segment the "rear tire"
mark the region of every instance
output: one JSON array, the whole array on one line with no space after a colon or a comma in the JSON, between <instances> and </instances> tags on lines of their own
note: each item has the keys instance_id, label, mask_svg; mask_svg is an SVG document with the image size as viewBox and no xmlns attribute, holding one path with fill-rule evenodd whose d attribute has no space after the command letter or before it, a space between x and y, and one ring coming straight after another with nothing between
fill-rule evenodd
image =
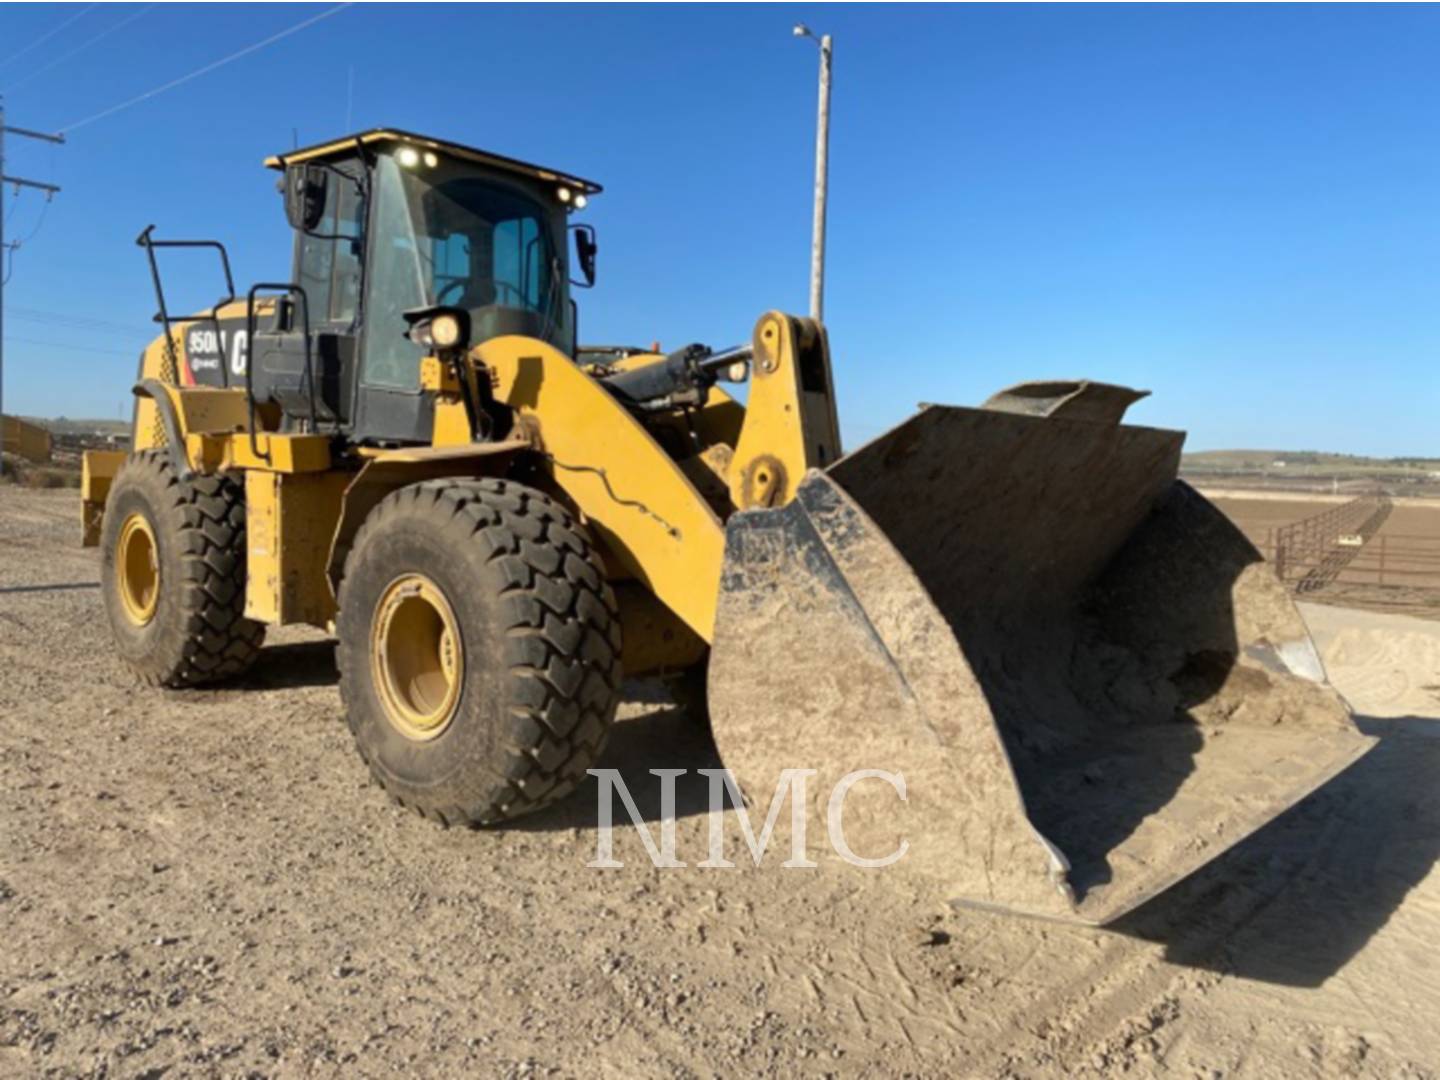
<instances>
[{"instance_id":1,"label":"rear tire","mask_svg":"<svg viewBox=\"0 0 1440 1080\"><path fill-rule=\"evenodd\" d=\"M244 617L246 567L244 498L241 486L225 476L213 475L180 480L166 452L147 449L129 458L118 473L107 500L101 537L103 598L119 654L127 666L146 684L176 688L200 685L236 676L251 666L262 645L266 626Z\"/></svg>"},{"instance_id":2,"label":"rear tire","mask_svg":"<svg viewBox=\"0 0 1440 1080\"><path fill-rule=\"evenodd\" d=\"M377 781L399 802L443 824L491 824L534 811L561 799L583 781L604 747L617 704L621 673L619 615L598 554L581 526L558 502L514 481L447 479L410 485L386 497L366 519L345 562L337 621L340 688L358 751Z\"/></svg>"}]
</instances>

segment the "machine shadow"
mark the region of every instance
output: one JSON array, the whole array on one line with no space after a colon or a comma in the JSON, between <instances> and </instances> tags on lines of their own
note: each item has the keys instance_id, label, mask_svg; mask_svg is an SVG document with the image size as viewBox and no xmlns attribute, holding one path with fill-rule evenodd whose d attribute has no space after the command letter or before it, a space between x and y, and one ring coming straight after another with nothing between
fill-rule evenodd
<instances>
[{"instance_id":1,"label":"machine shadow","mask_svg":"<svg viewBox=\"0 0 1440 1080\"><path fill-rule=\"evenodd\" d=\"M234 687L238 689L292 689L331 686L339 682L339 674L335 657L335 642L329 639L266 646L253 666L235 681Z\"/></svg>"},{"instance_id":2,"label":"machine shadow","mask_svg":"<svg viewBox=\"0 0 1440 1080\"><path fill-rule=\"evenodd\" d=\"M1271 679L1245 656L1253 642L1239 640L1245 605L1265 587L1263 557L1213 505L1176 477L1180 437L1160 430L980 410L935 410L835 464L830 473L909 566L952 631L991 715L970 722L993 723L1004 744L1032 824L1064 854L1070 866L1068 881L1080 906L1123 902L1165 882L1168 871L1195 851L1186 830L1211 825L1227 811L1216 793L1243 767L1228 747L1243 738L1207 739L1207 729L1236 711L1242 701L1271 695ZM1271 574L1275 607L1299 618ZM981 862L984 852L957 852L957 857ZM917 527L916 507L924 507L924 527Z\"/></svg>"},{"instance_id":3,"label":"machine shadow","mask_svg":"<svg viewBox=\"0 0 1440 1080\"><path fill-rule=\"evenodd\" d=\"M1106 928L1165 945L1165 958L1172 963L1285 986L1317 987L1339 971L1399 910L1407 895L1428 876L1440 853L1440 720L1411 716L1394 719L1358 718L1363 733L1379 737L1379 744L1342 774L1194 875Z\"/></svg>"},{"instance_id":4,"label":"machine shadow","mask_svg":"<svg viewBox=\"0 0 1440 1080\"><path fill-rule=\"evenodd\" d=\"M626 683L624 701L644 703L646 712L616 721L606 748L595 768L616 769L643 822L660 821L663 815L661 779L651 774L651 769L681 769L688 770L675 778L675 818L684 818L709 812L709 779L697 770L722 768L717 747L704 720L671 703L663 693L656 694L641 680ZM598 809L599 781L593 776L559 803L507 826L522 831L549 831L596 828L599 824ZM613 824L628 827L631 819L618 793L612 798ZM725 808L733 806L727 796Z\"/></svg>"},{"instance_id":5,"label":"machine shadow","mask_svg":"<svg viewBox=\"0 0 1440 1080\"><path fill-rule=\"evenodd\" d=\"M79 582L39 585L25 585L0 587L0 595L99 589L101 586L101 582L90 582Z\"/></svg>"},{"instance_id":6,"label":"machine shadow","mask_svg":"<svg viewBox=\"0 0 1440 1080\"><path fill-rule=\"evenodd\" d=\"M1187 830L1213 824L1224 812L1220 794L1232 766L1224 758L1239 729L1226 741L1207 742L1204 728L1243 697L1270 693L1268 676L1241 664L1235 604L1241 577L1264 558L1218 510L1181 483L1175 485L1108 561L1099 536L1082 545L1074 532L1055 534L1071 548L1065 556L1052 555L1050 581L1038 594L989 598L991 617L984 603L966 606L975 591L950 593L943 607L989 704L1008 752L1032 823L1070 860L1069 881L1079 902L1103 889L1133 887L1118 877L1167 861ZM1179 798L1191 820L1158 828ZM1085 569L1099 563L1104 570L1085 581Z\"/></svg>"}]
</instances>

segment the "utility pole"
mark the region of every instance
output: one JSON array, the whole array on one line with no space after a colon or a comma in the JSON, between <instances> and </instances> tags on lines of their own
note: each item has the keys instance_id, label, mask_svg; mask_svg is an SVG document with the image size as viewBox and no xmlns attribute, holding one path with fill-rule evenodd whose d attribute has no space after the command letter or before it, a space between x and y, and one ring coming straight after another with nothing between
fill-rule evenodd
<instances>
[{"instance_id":1,"label":"utility pole","mask_svg":"<svg viewBox=\"0 0 1440 1080\"><path fill-rule=\"evenodd\" d=\"M810 38L818 42L820 57L818 107L815 160L815 180L812 237L810 296L810 317L818 322L823 319L823 302L826 223L826 203L828 190L828 142L830 97L832 62L832 38L829 34L818 37L804 24L795 24L793 36Z\"/></svg>"},{"instance_id":2,"label":"utility pole","mask_svg":"<svg viewBox=\"0 0 1440 1080\"><path fill-rule=\"evenodd\" d=\"M64 143L64 135L43 133L16 127L6 127L4 100L0 98L0 196L5 184L13 184L18 196L19 188L26 187L44 191L48 200L61 191L58 186L28 179L10 176L5 173L5 137L7 133L57 144ZM4 286L11 263L10 252L19 245L13 241L7 245L4 236L5 209L0 197L0 429L3 429L4 339L3 315L4 311ZM3 476L3 453L0 453L0 476ZM0 451L3 451L3 430L0 430Z\"/></svg>"}]
</instances>

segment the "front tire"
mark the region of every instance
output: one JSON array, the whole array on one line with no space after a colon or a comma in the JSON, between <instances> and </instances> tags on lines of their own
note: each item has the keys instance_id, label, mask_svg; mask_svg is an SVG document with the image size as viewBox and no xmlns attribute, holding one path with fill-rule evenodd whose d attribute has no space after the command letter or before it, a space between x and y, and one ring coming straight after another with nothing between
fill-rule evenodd
<instances>
[{"instance_id":1,"label":"front tire","mask_svg":"<svg viewBox=\"0 0 1440 1080\"><path fill-rule=\"evenodd\" d=\"M357 749L378 782L398 801L444 824L490 824L521 816L557 801L583 781L602 750L617 706L620 677L620 620L599 556L582 528L562 506L535 490L511 481L448 479L410 485L387 496L365 520L346 561L339 598L337 659L341 670L340 688Z\"/></svg>"},{"instance_id":2,"label":"front tire","mask_svg":"<svg viewBox=\"0 0 1440 1080\"><path fill-rule=\"evenodd\" d=\"M166 452L147 450L128 458L116 478L106 503L101 541L103 598L121 660L146 684L176 688L196 686L236 676L248 668L260 651L266 626L244 617L246 567L244 490L230 478L216 475L180 480Z\"/></svg>"}]
</instances>

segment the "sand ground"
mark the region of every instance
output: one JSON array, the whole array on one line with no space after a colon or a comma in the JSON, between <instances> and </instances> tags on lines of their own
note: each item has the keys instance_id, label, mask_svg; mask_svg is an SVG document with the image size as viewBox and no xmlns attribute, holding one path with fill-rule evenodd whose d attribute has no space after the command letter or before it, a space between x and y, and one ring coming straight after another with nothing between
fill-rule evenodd
<instances>
[{"instance_id":1,"label":"sand ground","mask_svg":"<svg viewBox=\"0 0 1440 1080\"><path fill-rule=\"evenodd\" d=\"M1333 673L1379 745L1348 772L1206 869L1104 932L952 910L900 875L841 867L653 870L628 832L617 846L626 868L595 871L595 791L509 831L448 832L394 809L369 782L340 719L331 646L314 634L282 632L242 686L207 692L140 692L109 654L94 553L76 548L74 493L0 489L0 1076L929 1076L1428 1077L1440 1073L1440 874L1440 623L1314 607L1304 609ZM656 814L638 780L647 768L715 766L709 737L675 707L628 703L606 762L636 778L640 809ZM707 822L694 788L682 788L679 849L703 851Z\"/></svg>"}]
</instances>

